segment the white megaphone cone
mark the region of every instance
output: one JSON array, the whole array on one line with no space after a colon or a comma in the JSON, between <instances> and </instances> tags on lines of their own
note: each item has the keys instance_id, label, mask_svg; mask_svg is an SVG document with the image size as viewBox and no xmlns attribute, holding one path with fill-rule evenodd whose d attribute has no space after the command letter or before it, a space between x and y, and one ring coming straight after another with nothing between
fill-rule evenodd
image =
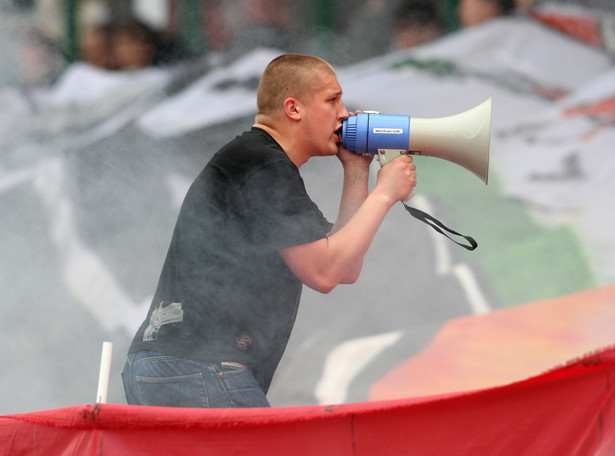
<instances>
[{"instance_id":1,"label":"white megaphone cone","mask_svg":"<svg viewBox=\"0 0 615 456\"><path fill-rule=\"evenodd\" d=\"M425 119L406 116L369 113L361 113L344 120L342 128L342 146L358 154L370 154L379 156L381 167L399 155L420 155L440 158L457 164L469 170L487 184L488 178L492 99L490 98L479 105L467 111L447 117Z\"/></svg>"}]
</instances>

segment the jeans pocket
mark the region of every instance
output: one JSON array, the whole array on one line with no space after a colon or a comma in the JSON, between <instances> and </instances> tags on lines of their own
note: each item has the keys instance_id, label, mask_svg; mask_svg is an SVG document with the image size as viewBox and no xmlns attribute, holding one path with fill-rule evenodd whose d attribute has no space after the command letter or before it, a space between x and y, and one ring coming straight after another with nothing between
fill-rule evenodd
<instances>
[{"instance_id":1,"label":"jeans pocket","mask_svg":"<svg viewBox=\"0 0 615 456\"><path fill-rule=\"evenodd\" d=\"M270 407L269 403L250 369L242 365L225 365L223 362L221 371L219 375L219 379L224 390L235 407Z\"/></svg>"},{"instance_id":2,"label":"jeans pocket","mask_svg":"<svg viewBox=\"0 0 615 456\"><path fill-rule=\"evenodd\" d=\"M221 372L227 372L244 371L248 369L249 368L245 365L240 363L232 362L220 362Z\"/></svg>"},{"instance_id":3,"label":"jeans pocket","mask_svg":"<svg viewBox=\"0 0 615 456\"><path fill-rule=\"evenodd\" d=\"M143 405L156 406L183 407L191 407L195 408L208 407L208 400L207 391L201 372L196 374L168 377L151 377L137 376L136 380L139 391L143 401Z\"/></svg>"}]
</instances>

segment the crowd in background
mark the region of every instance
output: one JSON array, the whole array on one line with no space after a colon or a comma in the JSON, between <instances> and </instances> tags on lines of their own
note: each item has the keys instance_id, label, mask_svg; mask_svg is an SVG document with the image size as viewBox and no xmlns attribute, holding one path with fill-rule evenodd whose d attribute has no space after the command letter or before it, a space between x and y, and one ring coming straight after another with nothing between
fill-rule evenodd
<instances>
[{"instance_id":1,"label":"crowd in background","mask_svg":"<svg viewBox=\"0 0 615 456\"><path fill-rule=\"evenodd\" d=\"M206 59L210 62L221 63L232 60L257 47L268 47L290 52L310 53L322 56L334 64L348 64L395 50L425 44L459 28L470 27L499 16L526 13L538 0L340 0L333 2L286 0L205 0L198 1L166 0L141 2L142 8L159 9L163 14L155 21L139 13L139 1L125 2L114 0L80 0L75 2L77 14L76 59L106 70L129 70L193 59ZM25 86L47 83L66 67L66 0L3 0L2 8L29 16L28 27L21 31L22 41L20 52L23 61ZM186 20L192 20L191 36L186 36ZM561 2L589 3L593 0L557 0Z\"/></svg>"}]
</instances>

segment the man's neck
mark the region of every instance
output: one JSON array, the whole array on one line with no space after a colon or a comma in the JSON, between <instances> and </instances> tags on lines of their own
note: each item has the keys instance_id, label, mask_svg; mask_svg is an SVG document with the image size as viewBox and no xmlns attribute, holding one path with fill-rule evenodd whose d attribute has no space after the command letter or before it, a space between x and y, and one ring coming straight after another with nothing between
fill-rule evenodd
<instances>
[{"instance_id":1,"label":"man's neck","mask_svg":"<svg viewBox=\"0 0 615 456\"><path fill-rule=\"evenodd\" d=\"M280 130L268 125L256 122L253 127L261 129L267 132L281 147L295 165L299 168L309 160L310 156L302 152L293 139L293 135L285 135Z\"/></svg>"}]
</instances>

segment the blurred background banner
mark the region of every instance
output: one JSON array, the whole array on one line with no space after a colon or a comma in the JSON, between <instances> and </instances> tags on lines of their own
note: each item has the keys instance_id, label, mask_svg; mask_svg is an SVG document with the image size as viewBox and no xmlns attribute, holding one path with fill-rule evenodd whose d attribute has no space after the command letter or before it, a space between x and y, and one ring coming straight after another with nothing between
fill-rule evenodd
<instances>
[{"instance_id":1,"label":"blurred background banner","mask_svg":"<svg viewBox=\"0 0 615 456\"><path fill-rule=\"evenodd\" d=\"M102 1L4 0L0 2L0 231L1 344L0 414L14 414L94 402L102 341L115 343L108 402L125 405L120 373L128 346L149 307L183 196L193 179L221 146L253 124L258 78L269 60L286 51L317 54L335 65L348 108L424 117L452 116L493 96L490 178L487 188L466 170L439 159L415 157L419 181L412 204L478 240L478 250L468 253L408 216L401 206L391 209L368 254L361 280L351 287L339 287L327 296L305 289L295 329L268 396L275 407L375 401L372 391L402 369L406 384L388 383L387 394L408 395L414 380L427 382L424 360L441 351L452 353L433 373L433 380L446 376L449 393L469 387L445 371L481 347L467 346L468 353L441 348L465 346L459 341L486 341L493 332L492 321L525 329L496 348L503 358L515 340L527 342L526 355L515 357L515 370L476 360L475 369L493 370L492 386L538 375L537 366L556 365L610 344L611 328L599 322L613 319L615 272L614 158L615 124L615 5L609 0L529 1L479 0L491 8L476 18L470 0L353 1L213 0ZM314 159L301 168L308 191L330 220L336 217L342 173L329 159ZM567 327L552 341L552 325Z\"/></svg>"}]
</instances>

